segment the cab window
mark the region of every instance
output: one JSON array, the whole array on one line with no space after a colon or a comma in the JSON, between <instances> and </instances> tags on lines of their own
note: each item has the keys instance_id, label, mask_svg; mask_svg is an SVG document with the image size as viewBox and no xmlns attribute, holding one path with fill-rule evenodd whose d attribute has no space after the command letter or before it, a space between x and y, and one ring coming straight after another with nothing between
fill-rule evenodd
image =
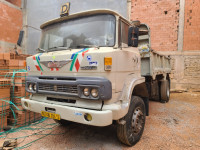
<instances>
[{"instance_id":1,"label":"cab window","mask_svg":"<svg viewBox=\"0 0 200 150\"><path fill-rule=\"evenodd\" d=\"M124 22L121 20L119 22L119 33L118 36L119 34L118 40L119 38L119 47L128 47L128 33L129 25Z\"/></svg>"}]
</instances>

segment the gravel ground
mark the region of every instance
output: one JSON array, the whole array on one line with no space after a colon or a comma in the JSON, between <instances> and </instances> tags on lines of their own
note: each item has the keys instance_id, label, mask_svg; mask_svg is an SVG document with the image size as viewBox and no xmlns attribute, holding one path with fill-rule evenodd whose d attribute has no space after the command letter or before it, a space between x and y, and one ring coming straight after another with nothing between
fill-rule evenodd
<instances>
[{"instance_id":1,"label":"gravel ground","mask_svg":"<svg viewBox=\"0 0 200 150\"><path fill-rule=\"evenodd\" d=\"M169 103L163 104L158 102L150 101L150 116L147 117L146 120L145 130L141 139L136 145L132 147L128 147L124 145L119 142L116 136L116 130L115 126L101 127L94 127L85 125L77 124L72 124L66 127L60 126L52 120L48 119L43 122L25 129L18 132L8 134L7 137L9 138L18 137L22 137L18 139L19 144L18 147L24 146L31 150L59 150L63 149L65 150L69 149L76 150L83 150L87 149L92 150L100 149L105 150L109 149L118 150L124 149L125 150L136 149L143 150L141 149L166 150L172 149L179 150L188 149L195 150L200 149L200 93L172 93ZM22 138L27 135L33 135L29 137Z\"/></svg>"}]
</instances>

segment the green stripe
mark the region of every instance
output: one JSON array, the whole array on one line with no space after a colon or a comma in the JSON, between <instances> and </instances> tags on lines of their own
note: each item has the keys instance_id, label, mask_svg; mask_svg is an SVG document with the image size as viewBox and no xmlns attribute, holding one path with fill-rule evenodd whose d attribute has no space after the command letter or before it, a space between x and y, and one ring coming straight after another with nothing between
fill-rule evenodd
<instances>
[{"instance_id":1,"label":"green stripe","mask_svg":"<svg viewBox=\"0 0 200 150\"><path fill-rule=\"evenodd\" d=\"M36 56L36 60L41 70L42 72L43 70L38 59L38 56Z\"/></svg>"},{"instance_id":2,"label":"green stripe","mask_svg":"<svg viewBox=\"0 0 200 150\"><path fill-rule=\"evenodd\" d=\"M70 67L70 71L72 71L74 64L78 55L79 54L84 52L88 50L90 48L86 48L85 50L75 54L75 55L72 62Z\"/></svg>"},{"instance_id":3,"label":"green stripe","mask_svg":"<svg viewBox=\"0 0 200 150\"><path fill-rule=\"evenodd\" d=\"M79 53L75 54L75 55L72 62L70 67L70 71L72 71L75 61Z\"/></svg>"}]
</instances>

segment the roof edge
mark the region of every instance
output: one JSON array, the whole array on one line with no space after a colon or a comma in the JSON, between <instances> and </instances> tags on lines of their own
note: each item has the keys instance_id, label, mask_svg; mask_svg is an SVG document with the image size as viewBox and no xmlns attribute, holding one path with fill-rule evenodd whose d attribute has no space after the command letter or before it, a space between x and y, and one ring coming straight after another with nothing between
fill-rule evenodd
<instances>
[{"instance_id":1,"label":"roof edge","mask_svg":"<svg viewBox=\"0 0 200 150\"><path fill-rule=\"evenodd\" d=\"M109 9L92 9L94 10L84 11L72 14L71 15L58 18L48 21L42 24L40 27L42 29L49 25L60 22L71 19L79 17L84 17L82 16L89 15L98 14L105 13L112 14L118 16L130 24L130 23L127 19L123 17L119 14L116 12Z\"/></svg>"}]
</instances>

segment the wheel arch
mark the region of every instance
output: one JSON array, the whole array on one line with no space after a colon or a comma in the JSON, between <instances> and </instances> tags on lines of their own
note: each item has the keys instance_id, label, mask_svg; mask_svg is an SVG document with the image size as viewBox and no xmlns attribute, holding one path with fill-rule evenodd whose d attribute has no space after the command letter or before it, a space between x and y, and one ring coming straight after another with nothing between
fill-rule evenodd
<instances>
[{"instance_id":1,"label":"wheel arch","mask_svg":"<svg viewBox=\"0 0 200 150\"><path fill-rule=\"evenodd\" d=\"M132 94L133 96L137 96L141 97L145 105L146 114L148 117L149 113L149 95L147 87L145 82L138 84L134 87Z\"/></svg>"},{"instance_id":2,"label":"wheel arch","mask_svg":"<svg viewBox=\"0 0 200 150\"><path fill-rule=\"evenodd\" d=\"M122 103L126 104L125 110L123 111L124 113L123 115L125 116L128 112L128 111L132 96L135 95L133 96L138 96L142 98L144 102L146 110L146 115L148 115L149 105L148 91L146 86L145 79L144 77L137 77L129 76L126 80L124 84L124 86L120 97L120 101L122 101Z\"/></svg>"}]
</instances>

